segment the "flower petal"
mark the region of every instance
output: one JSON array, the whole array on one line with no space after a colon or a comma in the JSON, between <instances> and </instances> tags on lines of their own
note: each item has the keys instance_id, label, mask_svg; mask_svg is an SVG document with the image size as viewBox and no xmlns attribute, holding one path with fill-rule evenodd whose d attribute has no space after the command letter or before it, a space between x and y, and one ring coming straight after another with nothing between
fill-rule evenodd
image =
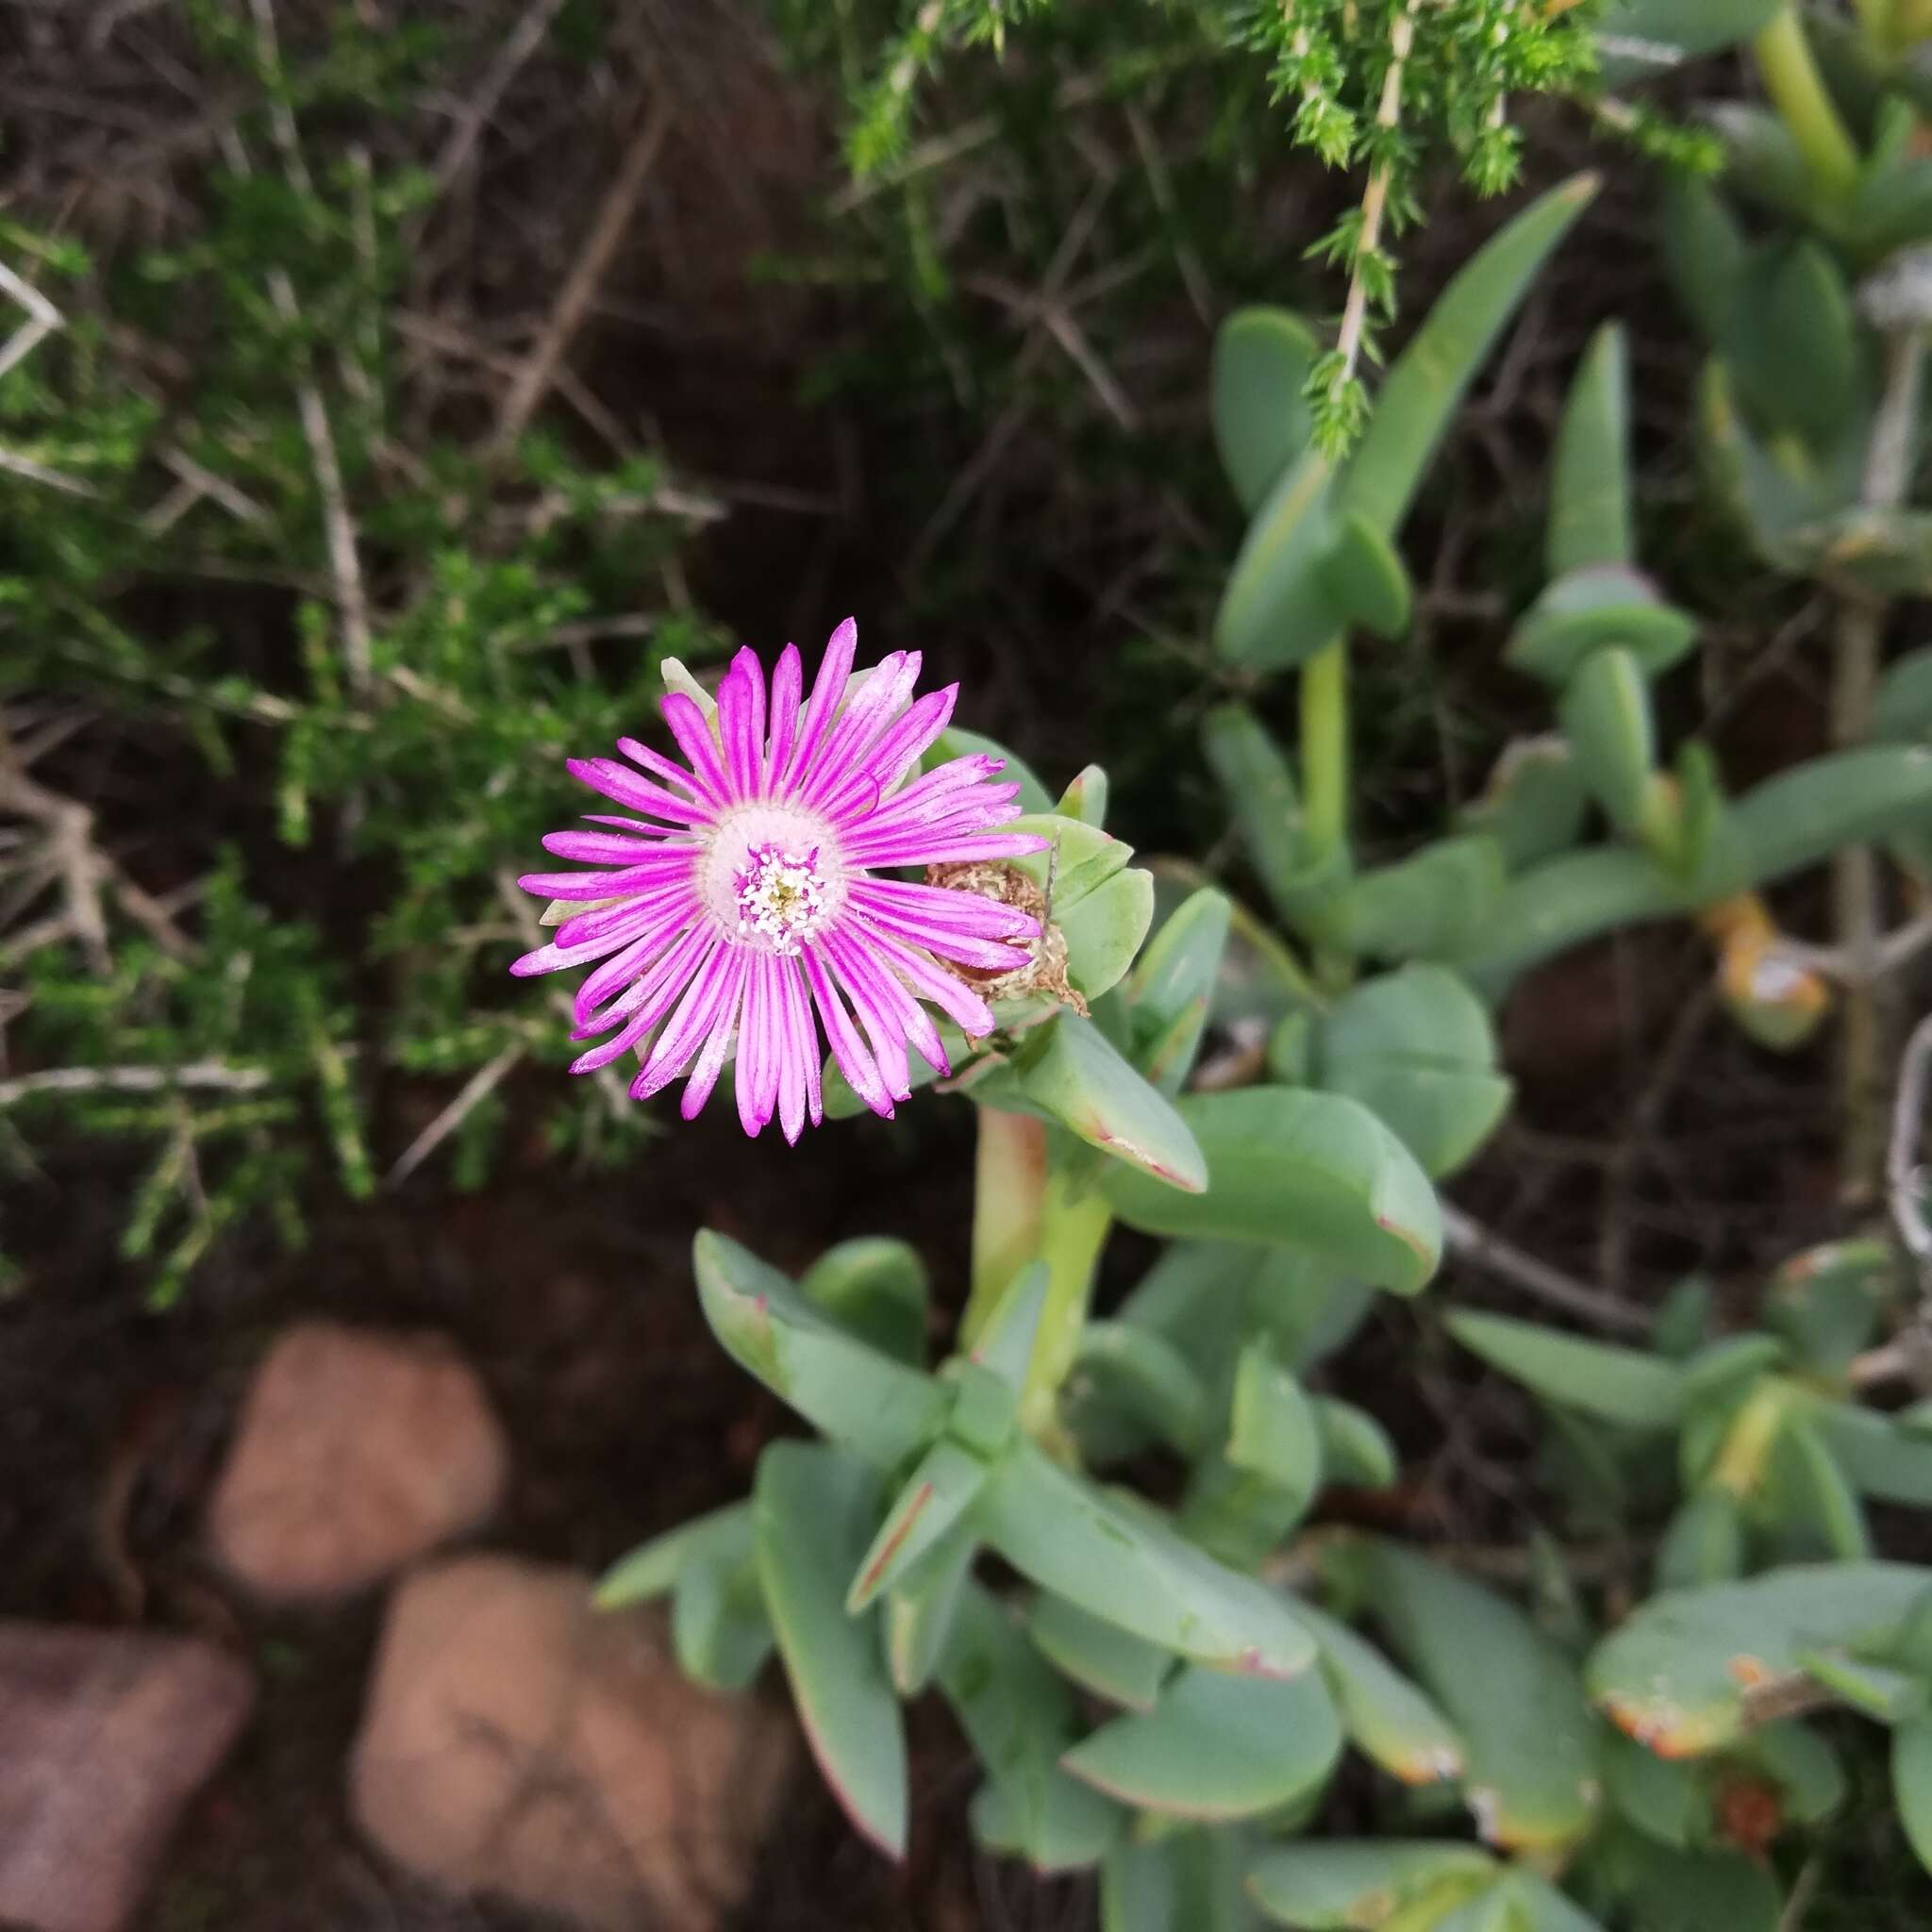
<instances>
[{"instance_id":1,"label":"flower petal","mask_svg":"<svg viewBox=\"0 0 1932 1932\"><path fill-rule=\"evenodd\" d=\"M676 935L666 947L641 945L640 958L625 961L621 972L619 958L586 978L575 999L575 1039L590 1037L642 1009L660 1015L705 952L707 940L715 936L715 928L703 919ZM608 1005L598 1005L613 992Z\"/></svg>"},{"instance_id":2,"label":"flower petal","mask_svg":"<svg viewBox=\"0 0 1932 1932\"><path fill-rule=\"evenodd\" d=\"M733 791L708 721L694 700L680 691L671 691L659 700L660 712L698 778L723 803L730 800Z\"/></svg>"},{"instance_id":3,"label":"flower petal","mask_svg":"<svg viewBox=\"0 0 1932 1932\"><path fill-rule=\"evenodd\" d=\"M610 758L567 759L568 771L587 787L645 814L677 824L696 823L708 815L701 805L687 803L667 791L647 782Z\"/></svg>"},{"instance_id":4,"label":"flower petal","mask_svg":"<svg viewBox=\"0 0 1932 1932\"><path fill-rule=\"evenodd\" d=\"M800 956L802 967L836 1061L848 1083L871 1109L884 1118L892 1118L893 1104L874 1062L859 1038L828 975L818 947L807 945Z\"/></svg>"},{"instance_id":5,"label":"flower petal","mask_svg":"<svg viewBox=\"0 0 1932 1932\"><path fill-rule=\"evenodd\" d=\"M713 926L708 936L713 943L684 989L675 1008L630 1086L632 1098L646 1099L677 1076L711 1030L734 979L740 950L728 944Z\"/></svg>"},{"instance_id":6,"label":"flower petal","mask_svg":"<svg viewBox=\"0 0 1932 1932\"><path fill-rule=\"evenodd\" d=\"M774 673L771 700L771 724L769 752L765 765L762 791L767 796L775 789L798 733L802 677L801 658L795 644L788 643Z\"/></svg>"},{"instance_id":7,"label":"flower petal","mask_svg":"<svg viewBox=\"0 0 1932 1932\"><path fill-rule=\"evenodd\" d=\"M809 768L839 708L852 668L858 635L856 623L849 617L835 629L828 643L782 778L773 786L774 794L795 791L800 776Z\"/></svg>"},{"instance_id":8,"label":"flower petal","mask_svg":"<svg viewBox=\"0 0 1932 1932\"><path fill-rule=\"evenodd\" d=\"M758 796L761 786L766 695L763 671L755 653L743 647L737 654L718 693L718 720L725 767L736 799L750 799Z\"/></svg>"},{"instance_id":9,"label":"flower petal","mask_svg":"<svg viewBox=\"0 0 1932 1932\"><path fill-rule=\"evenodd\" d=\"M680 1099L680 1113L687 1122L695 1118L711 1095L737 1026L750 958L747 949L733 947L727 963L728 978L708 1039L698 1056Z\"/></svg>"},{"instance_id":10,"label":"flower petal","mask_svg":"<svg viewBox=\"0 0 1932 1932\"><path fill-rule=\"evenodd\" d=\"M850 917L856 933L874 955L898 974L922 998L930 999L971 1037L981 1037L994 1030L995 1021L990 1005L964 983L921 951L906 945L871 924L861 912Z\"/></svg>"},{"instance_id":11,"label":"flower petal","mask_svg":"<svg viewBox=\"0 0 1932 1932\"><path fill-rule=\"evenodd\" d=\"M819 1093L819 1046L794 958L777 957L774 962L774 978L780 1023L780 1049L779 1120L787 1142L795 1145L804 1126L808 1107L815 1125L823 1115Z\"/></svg>"},{"instance_id":12,"label":"flower petal","mask_svg":"<svg viewBox=\"0 0 1932 1932\"><path fill-rule=\"evenodd\" d=\"M802 767L793 791L801 803L815 807L845 782L868 751L907 706L923 660L919 652L893 652L874 667L839 718L829 737L809 766Z\"/></svg>"},{"instance_id":13,"label":"flower petal","mask_svg":"<svg viewBox=\"0 0 1932 1932\"><path fill-rule=\"evenodd\" d=\"M870 867L996 860L1030 855L1045 849L1048 841L1032 834L994 834L941 838L935 844L933 835L913 831L874 836L863 831L841 843L841 853L850 863Z\"/></svg>"},{"instance_id":14,"label":"flower petal","mask_svg":"<svg viewBox=\"0 0 1932 1932\"><path fill-rule=\"evenodd\" d=\"M748 1136L757 1137L776 1112L780 1071L782 1010L773 971L776 961L774 954L755 953L745 992L740 1048L735 1074L735 1092L741 1123Z\"/></svg>"},{"instance_id":15,"label":"flower petal","mask_svg":"<svg viewBox=\"0 0 1932 1932\"><path fill-rule=\"evenodd\" d=\"M884 734L845 782L834 787L820 808L836 823L874 811L949 723L959 687L956 684L918 699Z\"/></svg>"}]
</instances>

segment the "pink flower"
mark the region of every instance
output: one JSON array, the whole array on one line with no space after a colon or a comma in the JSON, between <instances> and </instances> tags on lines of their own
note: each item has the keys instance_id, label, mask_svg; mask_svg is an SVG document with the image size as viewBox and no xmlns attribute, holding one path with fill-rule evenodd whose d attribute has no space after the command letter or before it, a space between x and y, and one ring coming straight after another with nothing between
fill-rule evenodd
<instances>
[{"instance_id":1,"label":"pink flower","mask_svg":"<svg viewBox=\"0 0 1932 1932\"><path fill-rule=\"evenodd\" d=\"M776 1114L788 1141L822 1119L820 1028L850 1086L883 1117L910 1093L908 1048L944 1075L948 1059L925 1000L975 1038L993 1029L991 1008L944 961L995 974L1025 966L1035 920L974 893L877 875L878 870L1011 858L1043 849L1040 837L991 831L1016 815L1018 785L991 783L999 758L963 756L906 782L951 718L957 685L913 701L920 654L891 653L846 695L858 635L850 619L834 631L808 700L795 646L783 652L769 691L756 654L741 648L719 689L715 727L692 697L674 691L660 707L686 762L677 764L630 738L617 741L624 758L571 760L571 773L635 815L587 815L619 831L554 832L542 841L551 853L598 869L524 876L524 891L589 905L510 969L524 976L596 962L575 997L579 1040L615 1029L573 1064L581 1074L634 1051L641 1065L629 1091L642 1100L691 1069L680 1107L686 1120L702 1109L735 1042L738 1112L752 1136Z\"/></svg>"}]
</instances>

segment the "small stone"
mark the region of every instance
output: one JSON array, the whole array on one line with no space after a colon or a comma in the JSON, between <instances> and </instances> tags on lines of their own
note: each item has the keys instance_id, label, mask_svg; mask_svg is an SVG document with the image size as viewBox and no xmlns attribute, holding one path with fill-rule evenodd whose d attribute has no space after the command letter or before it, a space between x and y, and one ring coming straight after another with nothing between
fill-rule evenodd
<instances>
[{"instance_id":1,"label":"small stone","mask_svg":"<svg viewBox=\"0 0 1932 1932\"><path fill-rule=\"evenodd\" d=\"M185 1807L228 1751L251 1710L255 1689L245 1665L209 1642L185 1636L0 1622L0 1923L44 1932L115 1932L132 1922L161 1854Z\"/></svg>"},{"instance_id":2,"label":"small stone","mask_svg":"<svg viewBox=\"0 0 1932 1932\"><path fill-rule=\"evenodd\" d=\"M594 1611L587 1575L496 1556L447 1560L407 1578L391 1602L350 1769L350 1809L360 1829L396 1862L461 1894L493 1893L609 1932L648 1924L661 1932L715 1932L748 1889L752 1861L795 1756L791 1724L753 1697L720 1698L683 1678L650 1614Z\"/></svg>"},{"instance_id":3,"label":"small stone","mask_svg":"<svg viewBox=\"0 0 1932 1932\"><path fill-rule=\"evenodd\" d=\"M215 1557L234 1577L262 1598L290 1602L330 1599L362 1589L487 1519L500 1504L508 1478L508 1444L476 1374L443 1337L392 1335L316 1322L298 1324L281 1335L257 1371L209 1508L208 1535Z\"/></svg>"}]
</instances>

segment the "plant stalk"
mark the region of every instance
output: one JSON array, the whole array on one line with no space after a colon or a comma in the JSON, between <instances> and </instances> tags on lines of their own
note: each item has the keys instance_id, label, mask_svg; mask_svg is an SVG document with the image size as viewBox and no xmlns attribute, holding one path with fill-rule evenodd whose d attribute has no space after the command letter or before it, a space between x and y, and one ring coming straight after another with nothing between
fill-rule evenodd
<instances>
[{"instance_id":1,"label":"plant stalk","mask_svg":"<svg viewBox=\"0 0 1932 1932\"><path fill-rule=\"evenodd\" d=\"M978 1118L970 1294L959 1330L961 1346L973 1347L1008 1285L1039 1251L1047 1177L1046 1124L1039 1119L981 1106Z\"/></svg>"},{"instance_id":2,"label":"plant stalk","mask_svg":"<svg viewBox=\"0 0 1932 1932\"><path fill-rule=\"evenodd\" d=\"M1318 865L1344 850L1347 834L1347 790L1349 774L1347 641L1344 635L1306 661L1300 679L1300 738L1304 807L1304 829L1310 866Z\"/></svg>"},{"instance_id":3,"label":"plant stalk","mask_svg":"<svg viewBox=\"0 0 1932 1932\"><path fill-rule=\"evenodd\" d=\"M1837 941L1852 970L1843 1003L1840 1087L1843 1125L1841 1188L1847 1202L1867 1203L1877 1198L1884 1183L1889 1044L1894 1031L1896 999L1875 969L1880 922L1880 879L1874 848L1862 844L1842 850L1834 860L1833 893ZM1924 328L1913 325L1895 331L1887 341L1885 382L1868 452L1861 500L1867 509L1883 514L1897 508L1906 494L1911 474L1924 350ZM1888 606L1881 597L1849 591L1842 599L1836 635L1831 713L1834 744L1849 748L1868 741Z\"/></svg>"},{"instance_id":4,"label":"plant stalk","mask_svg":"<svg viewBox=\"0 0 1932 1932\"><path fill-rule=\"evenodd\" d=\"M1857 150L1822 80L1794 5L1787 5L1756 37L1752 48L1767 92L1794 138L1814 176L1834 200L1843 197L1855 185L1861 166Z\"/></svg>"},{"instance_id":5,"label":"plant stalk","mask_svg":"<svg viewBox=\"0 0 1932 1932\"><path fill-rule=\"evenodd\" d=\"M1065 1451L1056 1409L1058 1391L1074 1365L1089 1313L1099 1257L1113 1218L1105 1197L1091 1182L1075 1183L1063 1172L1052 1171L1046 1176L1038 1255L1049 1267L1046 1296L1021 1400L1021 1426L1057 1454Z\"/></svg>"}]
</instances>

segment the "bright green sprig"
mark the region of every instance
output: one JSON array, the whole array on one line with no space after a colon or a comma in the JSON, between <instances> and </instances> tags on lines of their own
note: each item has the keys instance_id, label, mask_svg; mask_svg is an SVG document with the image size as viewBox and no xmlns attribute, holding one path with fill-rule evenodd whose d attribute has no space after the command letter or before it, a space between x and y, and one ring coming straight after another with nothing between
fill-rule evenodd
<instances>
[{"instance_id":1,"label":"bright green sprig","mask_svg":"<svg viewBox=\"0 0 1932 1932\"><path fill-rule=\"evenodd\" d=\"M1506 192L1520 176L1521 137L1512 118L1513 103L1534 93L1586 93L1595 63L1589 25L1595 4L1551 8L1534 0L1182 0L1162 12L1186 18L1206 43L1261 61L1267 88L1285 111L1287 135L1330 169L1361 171L1362 202L1310 251L1348 275L1348 294L1336 324L1338 358L1324 358L1309 378L1316 435L1332 455L1343 452L1357 435L1369 409L1359 370L1377 358L1377 333L1395 312L1396 239L1417 214L1416 186L1433 156L1447 151L1472 191L1486 196ZM857 174L874 174L905 156L916 112L919 83L951 49L982 42L1003 50L1008 30L1053 0L922 0L890 31L860 86L847 152Z\"/></svg>"}]
</instances>

